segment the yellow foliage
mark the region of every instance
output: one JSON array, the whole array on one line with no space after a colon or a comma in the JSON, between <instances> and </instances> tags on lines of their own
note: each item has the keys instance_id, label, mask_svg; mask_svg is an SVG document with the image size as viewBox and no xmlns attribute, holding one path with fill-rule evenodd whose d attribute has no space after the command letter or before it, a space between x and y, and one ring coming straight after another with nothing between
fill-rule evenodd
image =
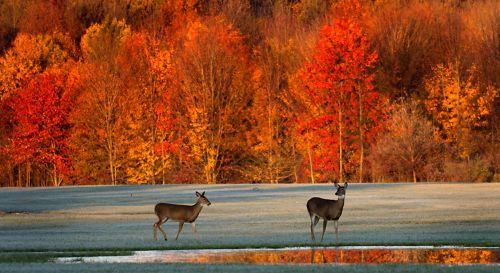
<instances>
[{"instance_id":1,"label":"yellow foliage","mask_svg":"<svg viewBox=\"0 0 500 273\"><path fill-rule=\"evenodd\" d=\"M153 178L158 177L163 169L169 170L173 163L171 156L167 153L164 154L164 159L162 160L161 155L155 155L152 147L154 146L151 141L146 141L141 139L133 142L133 145L129 145L126 172L129 182L136 184L146 184L151 182Z\"/></svg>"},{"instance_id":2,"label":"yellow foliage","mask_svg":"<svg viewBox=\"0 0 500 273\"><path fill-rule=\"evenodd\" d=\"M70 54L65 50L64 46L66 42L64 36L59 34L49 35L39 35L19 34L14 41L13 45L0 60L0 101L6 99L25 83L39 73L43 72L46 68L59 67L63 64L70 58Z\"/></svg>"},{"instance_id":3,"label":"yellow foliage","mask_svg":"<svg viewBox=\"0 0 500 273\"><path fill-rule=\"evenodd\" d=\"M209 124L208 119L205 113L202 108L194 107L188 107L187 110L187 115L189 119L191 129L188 133L188 140L189 138L192 145L191 150L191 155L195 161L199 161L203 159L205 151L208 149L208 141L206 136L206 132L209 128Z\"/></svg>"},{"instance_id":4,"label":"yellow foliage","mask_svg":"<svg viewBox=\"0 0 500 273\"><path fill-rule=\"evenodd\" d=\"M82 38L81 43L81 49L86 60L100 60L109 55L115 54L122 45L132 34L130 27L126 24L124 20L118 20L114 19L112 20L107 20L100 24L94 24L87 29L85 34Z\"/></svg>"},{"instance_id":5,"label":"yellow foliage","mask_svg":"<svg viewBox=\"0 0 500 273\"><path fill-rule=\"evenodd\" d=\"M158 89L161 91L167 90L174 80L173 77L175 76L174 72L175 68L172 61L172 57L173 51L168 49L166 50L161 50L154 55L150 58L151 68L151 73L155 80L158 85Z\"/></svg>"},{"instance_id":6,"label":"yellow foliage","mask_svg":"<svg viewBox=\"0 0 500 273\"><path fill-rule=\"evenodd\" d=\"M473 65L467 72L467 77L462 79L457 67L451 63L446 66L440 64L433 69L433 75L425 80L425 88L428 94L425 104L426 108L440 125L442 134L448 143L454 143L458 145L460 152L460 156L464 158L470 155L470 152L467 138L470 134L472 129L486 126L488 123L486 118L491 112L492 103L499 92L494 87L490 86L483 88L476 83L477 71Z\"/></svg>"}]
</instances>

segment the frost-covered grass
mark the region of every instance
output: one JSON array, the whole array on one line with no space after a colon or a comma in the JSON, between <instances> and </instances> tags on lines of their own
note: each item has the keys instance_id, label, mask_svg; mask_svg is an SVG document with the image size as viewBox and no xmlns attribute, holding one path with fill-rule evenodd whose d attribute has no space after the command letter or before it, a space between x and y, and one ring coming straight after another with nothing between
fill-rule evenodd
<instances>
[{"instance_id":1,"label":"frost-covered grass","mask_svg":"<svg viewBox=\"0 0 500 273\"><path fill-rule=\"evenodd\" d=\"M25 253L25 262L34 262L42 268L56 266L63 272L82 265L46 265L38 263L53 257L60 256L57 252L69 253L74 252L96 255L104 251L125 251L159 249L226 248L310 246L309 220L305 204L311 196L333 198L333 185L196 185L67 187L56 188L18 189L6 188L0 189L0 211L27 213L0 215L0 270L18 267L20 271L31 272L29 263L13 265L15 255ZM450 245L473 246L500 246L500 184L349 184L344 211L339 223L340 245ZM178 223L167 222L166 229L170 241L152 241L152 226L156 218L153 212L154 205L159 202L191 204L195 202L195 190L205 191L213 206L204 208L196 222L201 239L198 243L186 225L177 242L173 240ZM129 267L122 265L90 265L90 270L106 272L121 271ZM147 268L187 268L186 271L202 269L204 265L152 265ZM325 236L325 245L335 245L333 226L331 222ZM275 272L299 272L312 270L294 266L290 267L275 267ZM446 267L433 267L431 271L442 272L469 272L468 267L450 269ZM242 271L260 272L249 266L235 266ZM349 271L358 267L334 267L337 272ZM414 272L411 266L405 268L399 272ZM317 235L321 230L320 223L317 228ZM490 266L483 270L495 268Z\"/></svg>"},{"instance_id":2,"label":"frost-covered grass","mask_svg":"<svg viewBox=\"0 0 500 273\"><path fill-rule=\"evenodd\" d=\"M311 196L333 198L332 185L168 185L159 186L77 187L26 189L0 189L0 210L7 212L29 212L21 214L10 214L0 218L0 250L120 250L195 248L268 247L310 245L309 222L305 204ZM348 187L344 212L339 222L340 244L345 245L447 245L500 246L500 184L353 184ZM201 238L200 243L195 240L188 225L176 241L172 240L177 230L177 222L166 222L166 229L170 241L152 241L152 225L156 218L152 209L157 202L166 202L190 204L195 202L194 190L204 190L213 205L203 209L196 224ZM326 244L334 245L333 224L329 224L325 238ZM317 233L322 228L318 224Z\"/></svg>"}]
</instances>

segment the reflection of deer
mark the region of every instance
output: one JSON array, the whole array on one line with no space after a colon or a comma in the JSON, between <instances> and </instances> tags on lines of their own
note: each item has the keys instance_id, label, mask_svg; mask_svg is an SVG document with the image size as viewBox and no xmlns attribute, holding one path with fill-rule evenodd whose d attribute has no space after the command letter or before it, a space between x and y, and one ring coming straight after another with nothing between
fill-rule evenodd
<instances>
[{"instance_id":1,"label":"reflection of deer","mask_svg":"<svg viewBox=\"0 0 500 273\"><path fill-rule=\"evenodd\" d=\"M158 203L155 207L155 213L159 219L153 226L154 240L157 240L157 230L158 228L163 235L165 240L167 240L167 235L161 227L161 225L170 219L179 222L179 228L175 239L176 241L182 229L185 222L191 223L192 230L198 240L198 236L196 232L196 226L194 222L197 218L202 209L203 205L211 205L210 201L204 196L205 192L202 193L196 192L196 195L198 198L197 202L193 206L185 205L181 205L165 203Z\"/></svg>"},{"instance_id":2,"label":"reflection of deer","mask_svg":"<svg viewBox=\"0 0 500 273\"><path fill-rule=\"evenodd\" d=\"M348 185L346 182L343 186L339 186L336 182L335 184L337 190L335 194L338 196L338 200L334 200L324 199L316 197L311 198L307 203L307 209L309 213L311 221L311 236L313 241L315 241L314 228L318 222L321 217L323 220L323 231L321 241L323 241L323 239L327 224L327 221L332 220L334 221L335 230L336 236L336 240L338 243L338 220L342 214L344 203L345 195L345 191Z\"/></svg>"}]
</instances>

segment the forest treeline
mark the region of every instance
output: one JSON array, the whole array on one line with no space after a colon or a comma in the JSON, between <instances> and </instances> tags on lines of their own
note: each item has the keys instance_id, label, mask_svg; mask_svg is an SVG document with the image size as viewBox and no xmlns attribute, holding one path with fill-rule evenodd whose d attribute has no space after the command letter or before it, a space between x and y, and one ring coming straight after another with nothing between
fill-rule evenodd
<instances>
[{"instance_id":1,"label":"forest treeline","mask_svg":"<svg viewBox=\"0 0 500 273\"><path fill-rule=\"evenodd\" d=\"M2 0L0 6L0 186L42 186L143 183L279 183L427 181L456 181L477 182L500 181L499 133L500 117L500 0L375 0L371 1L307 0Z\"/></svg>"}]
</instances>

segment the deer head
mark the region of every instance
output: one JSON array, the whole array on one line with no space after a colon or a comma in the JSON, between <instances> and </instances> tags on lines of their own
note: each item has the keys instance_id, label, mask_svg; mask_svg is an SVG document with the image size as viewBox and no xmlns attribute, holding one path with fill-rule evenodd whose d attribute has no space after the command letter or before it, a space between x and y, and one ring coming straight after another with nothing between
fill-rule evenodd
<instances>
[{"instance_id":1,"label":"deer head","mask_svg":"<svg viewBox=\"0 0 500 273\"><path fill-rule=\"evenodd\" d=\"M341 186L337 183L335 183L335 186L337 190L335 194L336 195L340 198L344 198L346 191L346 189L348 185L347 181L343 186Z\"/></svg>"},{"instance_id":2,"label":"deer head","mask_svg":"<svg viewBox=\"0 0 500 273\"><path fill-rule=\"evenodd\" d=\"M196 201L202 205L205 205L210 206L211 204L211 202L204 196L205 192L205 191L202 193L198 193L200 192L196 191L196 196L198 197L198 201Z\"/></svg>"}]
</instances>

